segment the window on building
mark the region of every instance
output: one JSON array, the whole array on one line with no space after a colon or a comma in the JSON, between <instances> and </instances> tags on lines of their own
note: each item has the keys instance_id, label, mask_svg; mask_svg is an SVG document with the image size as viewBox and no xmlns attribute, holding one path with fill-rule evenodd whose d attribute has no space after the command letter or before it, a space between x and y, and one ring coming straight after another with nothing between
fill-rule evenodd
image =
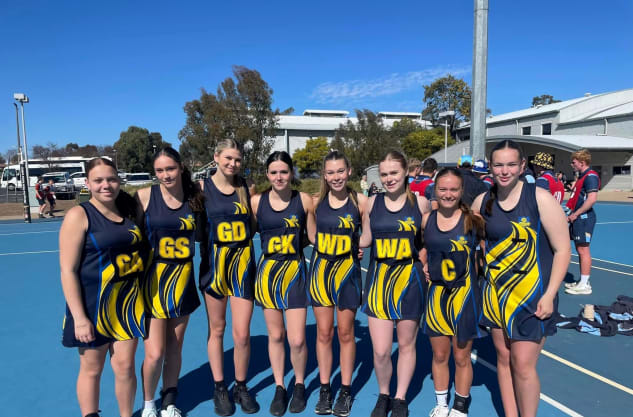
<instances>
[{"instance_id":1,"label":"window on building","mask_svg":"<svg viewBox=\"0 0 633 417\"><path fill-rule=\"evenodd\" d=\"M630 165L627 165L623 166L613 166L613 175L631 175L631 167Z\"/></svg>"},{"instance_id":2,"label":"window on building","mask_svg":"<svg viewBox=\"0 0 633 417\"><path fill-rule=\"evenodd\" d=\"M522 127L522 135L531 135L531 126L524 126L526 127Z\"/></svg>"},{"instance_id":3,"label":"window on building","mask_svg":"<svg viewBox=\"0 0 633 417\"><path fill-rule=\"evenodd\" d=\"M552 129L552 125L551 123L547 123L542 125L542 135L551 135Z\"/></svg>"}]
</instances>

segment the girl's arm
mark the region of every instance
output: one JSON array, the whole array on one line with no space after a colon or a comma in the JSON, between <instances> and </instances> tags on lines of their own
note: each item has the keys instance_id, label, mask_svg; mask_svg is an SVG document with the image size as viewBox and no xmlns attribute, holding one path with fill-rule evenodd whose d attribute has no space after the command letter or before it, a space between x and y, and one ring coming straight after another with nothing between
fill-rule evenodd
<instances>
[{"instance_id":1,"label":"girl's arm","mask_svg":"<svg viewBox=\"0 0 633 417\"><path fill-rule=\"evenodd\" d=\"M375 195L367 199L366 203L362 211L362 233L359 240L359 247L363 248L371 246L372 242L372 238L369 215L373 207L376 196Z\"/></svg>"},{"instance_id":2,"label":"girl's arm","mask_svg":"<svg viewBox=\"0 0 633 417\"><path fill-rule=\"evenodd\" d=\"M300 195L302 202L306 215L306 230L308 239L312 245L315 243L316 231L316 221L315 217L313 200L311 196L301 191Z\"/></svg>"}]
</instances>

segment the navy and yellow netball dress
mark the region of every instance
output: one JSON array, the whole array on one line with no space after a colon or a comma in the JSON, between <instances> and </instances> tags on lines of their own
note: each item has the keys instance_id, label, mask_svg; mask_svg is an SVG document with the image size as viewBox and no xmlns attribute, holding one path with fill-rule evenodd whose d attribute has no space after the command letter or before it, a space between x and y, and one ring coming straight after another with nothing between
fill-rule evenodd
<instances>
[{"instance_id":1,"label":"navy and yellow netball dress","mask_svg":"<svg viewBox=\"0 0 633 417\"><path fill-rule=\"evenodd\" d=\"M486 282L483 289L483 315L482 324L503 329L510 339L537 341L556 332L554 318L557 314L558 296L554 298L554 311L550 319L540 320L534 315L538 302L548 287L553 259L553 251L542 228L536 200L536 184L523 183L520 199L514 209L506 211L502 209L496 200L492 206L492 215L487 215L484 208L489 197L489 192L483 197L481 214L486 221Z\"/></svg>"},{"instance_id":2,"label":"navy and yellow netball dress","mask_svg":"<svg viewBox=\"0 0 633 417\"><path fill-rule=\"evenodd\" d=\"M96 347L116 341L127 340L146 336L145 308L141 286L141 281L146 269L146 258L141 230L130 219L125 219L120 222L114 222L108 219L89 202L85 202L80 204L86 213L89 225L85 237L80 266L78 272L84 310L95 327L95 340L89 343L82 343L75 338L73 318L67 305L63 331L63 345L69 347Z\"/></svg>"},{"instance_id":3,"label":"navy and yellow netball dress","mask_svg":"<svg viewBox=\"0 0 633 417\"><path fill-rule=\"evenodd\" d=\"M276 211L271 207L269 199L269 192L262 194L257 212L257 220L261 239L262 255L259 261L255 286L255 298L258 304L265 308L278 309L303 308L308 306L308 300L306 284L306 269L303 254L302 242L306 224L306 216L299 192L293 190L291 199L288 205L284 210Z\"/></svg>"},{"instance_id":4,"label":"navy and yellow netball dress","mask_svg":"<svg viewBox=\"0 0 633 417\"><path fill-rule=\"evenodd\" d=\"M159 185L154 185L151 189L149 202L145 215L145 221L148 239L152 249L152 260L145 283L145 291L146 303L153 318L165 319L183 316L190 314L200 305L196 289L193 264L193 257L195 253L195 239L196 225L193 212L186 201L177 209L170 209L164 201Z\"/></svg>"},{"instance_id":5,"label":"navy and yellow netball dress","mask_svg":"<svg viewBox=\"0 0 633 417\"><path fill-rule=\"evenodd\" d=\"M385 207L384 194L377 194L370 215L371 230L373 241L370 260L370 265L365 285L363 311L369 315L381 319L391 320L408 319L418 320L422 316L423 310L423 279L422 266L419 259L419 254L421 243L421 215L416 200L413 206L407 198L401 209L396 212L391 212Z\"/></svg>"},{"instance_id":6,"label":"navy and yellow netball dress","mask_svg":"<svg viewBox=\"0 0 633 417\"><path fill-rule=\"evenodd\" d=\"M358 259L358 250L359 230L361 222L360 213L350 196L344 205L337 209L331 208L327 197L317 205L316 214L316 241L310 265L310 294L313 306L337 306L341 309L355 309L359 307L361 302L361 289L362 285L360 263Z\"/></svg>"},{"instance_id":7,"label":"navy and yellow netball dress","mask_svg":"<svg viewBox=\"0 0 633 417\"><path fill-rule=\"evenodd\" d=\"M485 336L479 326L481 311L481 297L475 267L475 253L478 242L475 231L471 230L468 234L464 234L464 214L462 213L458 222L451 230L445 231L440 230L437 224L437 211L433 210L429 216L424 233L424 240L427 251L427 259L430 278L427 294L424 326L422 331L430 336L456 336L458 341L463 342L476 338Z\"/></svg>"},{"instance_id":8,"label":"navy and yellow netball dress","mask_svg":"<svg viewBox=\"0 0 633 417\"><path fill-rule=\"evenodd\" d=\"M218 298L233 296L248 299L253 299L255 267L252 242L251 213L248 195L246 204L241 203L237 191L228 195L223 193L216 187L211 178L207 178L204 183L205 205L208 223L208 255L201 264L200 283L200 288L212 296Z\"/></svg>"}]
</instances>

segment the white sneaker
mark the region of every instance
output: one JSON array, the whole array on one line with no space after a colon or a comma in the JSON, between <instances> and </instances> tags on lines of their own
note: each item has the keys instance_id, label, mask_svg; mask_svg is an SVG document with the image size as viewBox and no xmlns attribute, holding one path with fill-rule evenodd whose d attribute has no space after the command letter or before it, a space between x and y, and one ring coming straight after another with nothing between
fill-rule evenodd
<instances>
[{"instance_id":1,"label":"white sneaker","mask_svg":"<svg viewBox=\"0 0 633 417\"><path fill-rule=\"evenodd\" d=\"M168 405L166 410L161 410L160 415L160 417L182 417L181 410L180 410L173 405Z\"/></svg>"},{"instance_id":2,"label":"white sneaker","mask_svg":"<svg viewBox=\"0 0 633 417\"><path fill-rule=\"evenodd\" d=\"M454 409L451 409L449 414L448 417L466 417L469 415L466 413L464 413L457 410L453 408Z\"/></svg>"},{"instance_id":3,"label":"white sneaker","mask_svg":"<svg viewBox=\"0 0 633 417\"><path fill-rule=\"evenodd\" d=\"M590 285L589 284L583 285L578 284L574 286L569 288L565 288L565 293L575 295L588 295L592 293L592 289Z\"/></svg>"},{"instance_id":4,"label":"white sneaker","mask_svg":"<svg viewBox=\"0 0 633 417\"><path fill-rule=\"evenodd\" d=\"M431 411L429 415L429 417L448 417L451 410L450 410L448 406L438 405L436 405Z\"/></svg>"},{"instance_id":5,"label":"white sneaker","mask_svg":"<svg viewBox=\"0 0 633 417\"><path fill-rule=\"evenodd\" d=\"M579 281L574 281L572 282L565 282L564 285L565 288L572 288L578 285Z\"/></svg>"},{"instance_id":6,"label":"white sneaker","mask_svg":"<svg viewBox=\"0 0 633 417\"><path fill-rule=\"evenodd\" d=\"M158 414L158 412L156 408L144 408L142 411L142 417L159 417Z\"/></svg>"}]
</instances>

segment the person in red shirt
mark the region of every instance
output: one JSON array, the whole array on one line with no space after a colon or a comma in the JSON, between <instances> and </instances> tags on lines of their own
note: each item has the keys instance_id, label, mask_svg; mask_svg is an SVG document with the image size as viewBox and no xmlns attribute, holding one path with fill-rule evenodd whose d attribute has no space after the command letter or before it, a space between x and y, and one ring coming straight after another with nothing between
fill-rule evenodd
<instances>
[{"instance_id":1,"label":"person in red shirt","mask_svg":"<svg viewBox=\"0 0 633 417\"><path fill-rule=\"evenodd\" d=\"M39 208L39 218L44 218L44 211L46 207L46 193L43 186L43 179L39 176L37 182L35 185L35 196L38 202Z\"/></svg>"},{"instance_id":2,"label":"person in red shirt","mask_svg":"<svg viewBox=\"0 0 633 417\"><path fill-rule=\"evenodd\" d=\"M536 185L549 191L560 204L562 201L564 194L564 184L553 174L553 166L554 158L551 154L543 152L538 152L535 156L532 162L537 176Z\"/></svg>"}]
</instances>

